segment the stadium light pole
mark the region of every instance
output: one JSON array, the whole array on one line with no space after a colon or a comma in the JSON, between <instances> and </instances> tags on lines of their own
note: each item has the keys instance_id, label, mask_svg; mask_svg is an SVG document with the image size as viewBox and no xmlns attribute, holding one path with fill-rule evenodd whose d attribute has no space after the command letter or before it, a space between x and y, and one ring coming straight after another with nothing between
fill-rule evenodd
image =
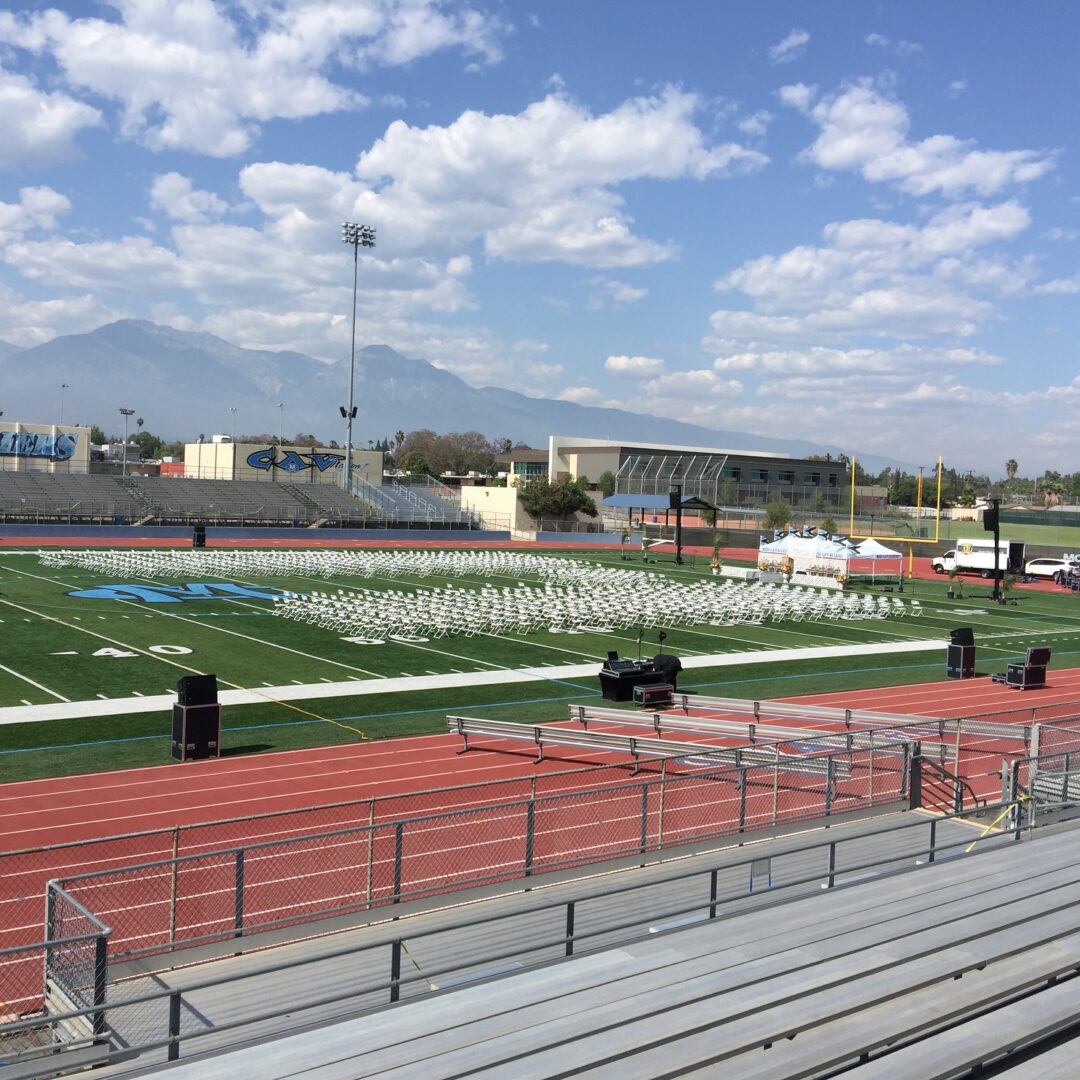
<instances>
[{"instance_id":1,"label":"stadium light pole","mask_svg":"<svg viewBox=\"0 0 1080 1080\"><path fill-rule=\"evenodd\" d=\"M122 475L126 477L127 473L127 454L129 417L134 415L135 410L130 408L120 407L119 410L124 417L124 435L123 458Z\"/></svg>"},{"instance_id":2,"label":"stadium light pole","mask_svg":"<svg viewBox=\"0 0 1080 1080\"><path fill-rule=\"evenodd\" d=\"M62 383L60 389L60 419L59 421L61 427L64 422L64 391L69 388L69 384Z\"/></svg>"},{"instance_id":3,"label":"stadium light pole","mask_svg":"<svg viewBox=\"0 0 1080 1080\"><path fill-rule=\"evenodd\" d=\"M278 403L279 415L279 448L283 443L283 411L284 403Z\"/></svg>"},{"instance_id":4,"label":"stadium light pole","mask_svg":"<svg viewBox=\"0 0 1080 1080\"><path fill-rule=\"evenodd\" d=\"M357 290L358 260L358 251L360 246L374 248L376 232L374 227L345 222L342 226L342 241L352 246L354 251L354 267L350 361L349 395L347 409L343 410L347 423L346 442L346 450L343 474L343 488L346 493L351 491L351 462L353 421L357 411L354 401L355 361Z\"/></svg>"}]
</instances>

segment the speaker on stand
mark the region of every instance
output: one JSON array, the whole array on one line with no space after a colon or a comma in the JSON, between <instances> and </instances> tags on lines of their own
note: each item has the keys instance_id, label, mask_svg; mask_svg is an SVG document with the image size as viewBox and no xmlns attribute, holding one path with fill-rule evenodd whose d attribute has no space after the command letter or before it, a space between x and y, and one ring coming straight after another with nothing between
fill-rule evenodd
<instances>
[{"instance_id":1,"label":"speaker on stand","mask_svg":"<svg viewBox=\"0 0 1080 1080\"><path fill-rule=\"evenodd\" d=\"M201 549L206 547L206 529L205 525L196 525L193 530L192 547L195 549Z\"/></svg>"},{"instance_id":2,"label":"speaker on stand","mask_svg":"<svg viewBox=\"0 0 1080 1080\"><path fill-rule=\"evenodd\" d=\"M973 630L969 628L958 628L950 631L950 643L948 647L947 666L947 678L966 679L975 677L975 647Z\"/></svg>"},{"instance_id":3,"label":"speaker on stand","mask_svg":"<svg viewBox=\"0 0 1080 1080\"><path fill-rule=\"evenodd\" d=\"M172 736L171 751L173 759L178 761L201 760L220 756L221 708L218 702L216 675L194 675L182 677L177 683L178 699L172 709Z\"/></svg>"}]
</instances>

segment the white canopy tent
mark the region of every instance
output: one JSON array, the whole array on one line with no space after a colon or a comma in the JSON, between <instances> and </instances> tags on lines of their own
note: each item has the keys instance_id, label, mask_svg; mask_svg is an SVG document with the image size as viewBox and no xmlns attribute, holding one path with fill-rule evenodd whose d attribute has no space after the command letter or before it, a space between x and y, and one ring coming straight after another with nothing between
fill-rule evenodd
<instances>
[{"instance_id":1,"label":"white canopy tent","mask_svg":"<svg viewBox=\"0 0 1080 1080\"><path fill-rule=\"evenodd\" d=\"M902 577L902 553L887 547L873 538L868 538L857 545L852 554L852 562L856 564L850 568L853 572L865 574L868 566L872 581L876 580L877 574Z\"/></svg>"},{"instance_id":2,"label":"white canopy tent","mask_svg":"<svg viewBox=\"0 0 1080 1080\"><path fill-rule=\"evenodd\" d=\"M824 534L806 535L792 532L772 542L762 541L759 546L758 569L787 574L807 574L813 576L846 579L853 574L868 575L873 581L879 575L899 577L902 573L902 554L870 538L856 545L848 539L835 539Z\"/></svg>"},{"instance_id":3,"label":"white canopy tent","mask_svg":"<svg viewBox=\"0 0 1080 1080\"><path fill-rule=\"evenodd\" d=\"M850 551L843 544L822 534L807 536L794 533L789 534L771 543L762 542L759 547L759 569L789 574L794 573L803 573L815 576L838 578L846 575Z\"/></svg>"}]
</instances>

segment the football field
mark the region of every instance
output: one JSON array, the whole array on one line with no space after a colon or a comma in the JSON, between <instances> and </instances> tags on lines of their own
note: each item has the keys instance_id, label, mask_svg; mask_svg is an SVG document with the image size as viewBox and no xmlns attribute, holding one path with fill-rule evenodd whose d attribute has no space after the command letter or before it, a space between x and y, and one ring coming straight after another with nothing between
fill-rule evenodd
<instances>
[{"instance_id":1,"label":"football field","mask_svg":"<svg viewBox=\"0 0 1080 1080\"><path fill-rule=\"evenodd\" d=\"M1060 667L1080 649L1080 608L1069 594L1017 593L1017 605L992 606L981 588L968 588L968 600L945 599L945 582L906 582L904 594L850 589L846 602L890 607L888 617L832 614L806 606L806 594L792 592L805 607L756 618L739 613L696 621L686 612L665 620L663 603L649 617L624 610L606 626L596 619L495 628L479 616L503 591L528 596L543 615L544 583L565 572L610 571L593 589L600 600L633 578L638 596L686 586L705 598L721 587L704 560L688 565L620 561L619 552L550 554L524 569L445 572L437 565L383 573L369 565L362 577L330 564L326 573L278 574L268 561L244 574L188 560L168 574L147 575L144 566L49 565L35 551L0 553L0 773L7 779L36 771L27 757L17 761L3 751L123 738L163 738L169 721L161 701L186 673L215 673L222 689L252 691L246 705L227 708L225 720L300 726L291 745L376 734L404 733L401 726L369 723L383 714L424 714L420 727L405 723L404 730L437 730L445 713L472 703L506 702L506 718L529 719L537 710L514 705L597 694L596 673L610 649L629 656L674 652L688 666L679 687L701 685L743 696L782 696L733 685L745 679L751 663L755 679L843 672L886 670L909 656L910 679L941 678L944 642L955 625L975 626L981 670L998 670L1033 644L1050 644ZM363 600L368 612L436 598L473 615L429 633L359 633L345 621L284 618L282 597L326 596L331 607L338 592ZM754 598L758 587L727 582L727 595ZM519 685L512 676L524 668L534 681ZM90 703L116 703L96 718ZM920 642L943 650L906 653ZM58 706L45 714L33 707Z\"/></svg>"}]
</instances>

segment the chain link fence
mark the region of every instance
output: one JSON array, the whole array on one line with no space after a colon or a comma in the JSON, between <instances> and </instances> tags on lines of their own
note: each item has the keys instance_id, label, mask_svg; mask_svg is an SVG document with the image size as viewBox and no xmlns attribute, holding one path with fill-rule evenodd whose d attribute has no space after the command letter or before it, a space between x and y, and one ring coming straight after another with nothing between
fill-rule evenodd
<instances>
[{"instance_id":1,"label":"chain link fence","mask_svg":"<svg viewBox=\"0 0 1080 1080\"><path fill-rule=\"evenodd\" d=\"M166 858L138 866L79 875L62 881L62 888L111 929L109 965L326 919L348 916L379 906L426 898L467 887L503 883L536 874L652 852L779 824L899 802L905 798L911 746L893 746L817 756L814 770L786 761L735 767L710 761L708 755L662 761L659 771L617 784L534 797L239 846L224 850Z\"/></svg>"}]
</instances>

